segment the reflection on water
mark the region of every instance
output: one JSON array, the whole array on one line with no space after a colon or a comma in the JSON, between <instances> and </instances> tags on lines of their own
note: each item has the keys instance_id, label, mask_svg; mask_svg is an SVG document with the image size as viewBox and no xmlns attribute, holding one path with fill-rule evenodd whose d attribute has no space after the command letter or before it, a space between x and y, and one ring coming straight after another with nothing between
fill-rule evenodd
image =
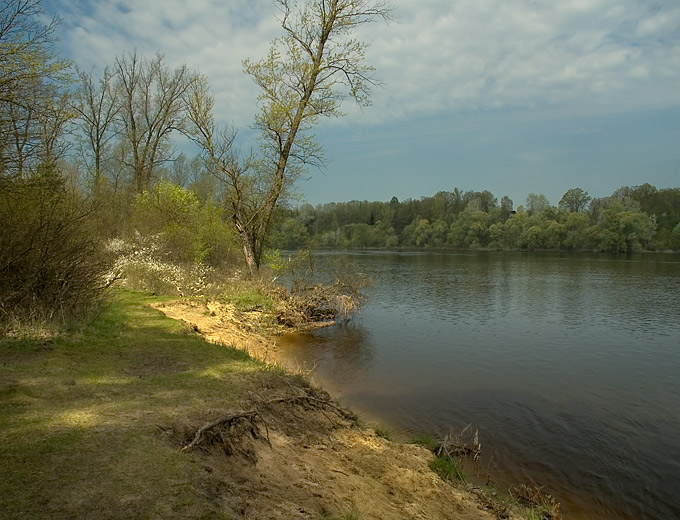
<instances>
[{"instance_id":1,"label":"reflection on water","mask_svg":"<svg viewBox=\"0 0 680 520\"><path fill-rule=\"evenodd\" d=\"M627 256L500 253L383 253L352 254L361 269L375 280L369 305L351 325L332 327L282 341L284 354L302 364L313 365L320 380L347 403L408 432L443 432L472 423L479 430L486 451L484 465L505 480L517 482L538 481L560 498L567 518L680 518L680 258L662 255Z\"/></svg>"}]
</instances>

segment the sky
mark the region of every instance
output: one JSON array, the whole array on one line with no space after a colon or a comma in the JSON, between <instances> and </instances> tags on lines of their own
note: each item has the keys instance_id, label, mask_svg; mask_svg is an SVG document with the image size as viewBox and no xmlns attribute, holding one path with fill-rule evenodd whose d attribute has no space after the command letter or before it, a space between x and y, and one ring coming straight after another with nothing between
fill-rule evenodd
<instances>
[{"instance_id":1,"label":"sky","mask_svg":"<svg viewBox=\"0 0 680 520\"><path fill-rule=\"evenodd\" d=\"M300 200L314 204L358 200L416 199L455 188L493 192L499 199L507 194L518 207L530 193L545 194L554 205L569 188L580 187L596 198L610 195L616 188L649 183L659 188L680 187L680 2L676 0L393 0L395 21L362 26L355 36L367 44L366 59L383 85L372 91L372 106L362 109L348 102L343 105L344 118L322 120L314 131L328 158L324 169L312 169L297 184ZM161 51L172 66L184 64L208 77L216 99L216 117L248 136L258 107L256 86L243 72L242 60L264 58L272 40L282 34L279 12L270 0L42 0L46 13L63 19L58 29L60 52L85 70L100 71L117 57L133 50L149 56Z\"/></svg>"}]
</instances>

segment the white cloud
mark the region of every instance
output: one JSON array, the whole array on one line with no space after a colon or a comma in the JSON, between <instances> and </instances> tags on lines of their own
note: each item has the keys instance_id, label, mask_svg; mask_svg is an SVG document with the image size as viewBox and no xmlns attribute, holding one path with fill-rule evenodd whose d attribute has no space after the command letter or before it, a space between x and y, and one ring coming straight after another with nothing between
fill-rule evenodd
<instances>
[{"instance_id":1,"label":"white cloud","mask_svg":"<svg viewBox=\"0 0 680 520\"><path fill-rule=\"evenodd\" d=\"M677 106L680 102L680 11L671 1L656 3L632 0L515 1L419 0L395 0L398 23L365 25L358 36L370 43L366 60L375 66L386 87L374 89L374 106L363 112L349 105L343 108L352 115L344 124L392 120L451 111L498 107L563 107L567 110L616 110L621 107ZM182 0L92 0L85 8L60 0L67 33L62 39L81 68L112 63L115 56L136 48L143 53L163 52L171 64L185 63L207 75L215 92L221 117L242 127L249 124L256 109L254 84L242 73L242 59L264 57L270 40L280 34L274 6L267 0L195 0L189 3Z\"/></svg>"},{"instance_id":2,"label":"white cloud","mask_svg":"<svg viewBox=\"0 0 680 520\"><path fill-rule=\"evenodd\" d=\"M371 28L374 43L368 53L389 85L389 89L377 93L375 104L378 113L405 117L437 110L453 111L479 107L563 105L570 110L576 108L615 111L622 105L629 107L633 98L641 105L667 106L680 104L680 95L674 88L680 81L677 51L679 37L676 9L662 6L659 10L639 2L584 1L575 2L465 2L401 2L401 22L384 30ZM637 26L654 29L653 37L644 37L634 32Z\"/></svg>"}]
</instances>

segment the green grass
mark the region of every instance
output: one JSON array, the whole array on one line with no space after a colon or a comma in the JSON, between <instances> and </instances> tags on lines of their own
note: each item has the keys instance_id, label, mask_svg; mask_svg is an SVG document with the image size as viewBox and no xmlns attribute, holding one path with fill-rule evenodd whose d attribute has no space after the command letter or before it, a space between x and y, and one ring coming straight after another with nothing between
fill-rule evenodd
<instances>
[{"instance_id":1,"label":"green grass","mask_svg":"<svg viewBox=\"0 0 680 520\"><path fill-rule=\"evenodd\" d=\"M386 440L391 441L393 440L391 432L386 427L378 426L374 428L374 430L377 436Z\"/></svg>"},{"instance_id":2,"label":"green grass","mask_svg":"<svg viewBox=\"0 0 680 520\"><path fill-rule=\"evenodd\" d=\"M178 423L195 428L226 411L235 409L261 379L276 376L242 351L210 344L146 304L160 300L140 293L116 291L109 306L91 324L49 340L0 338L0 457L2 468L0 483L0 517L4 519L129 518L222 518L219 506L202 487L210 486L195 454L179 453L177 436L171 433Z\"/></svg>"},{"instance_id":3,"label":"green grass","mask_svg":"<svg viewBox=\"0 0 680 520\"><path fill-rule=\"evenodd\" d=\"M419 434L414 438L412 442L419 445L423 446L430 451L434 452L438 448L440 444L440 440L436 436L428 434Z\"/></svg>"},{"instance_id":4,"label":"green grass","mask_svg":"<svg viewBox=\"0 0 680 520\"><path fill-rule=\"evenodd\" d=\"M232 299L237 311L241 311L245 312L257 310L272 310L273 304L272 299L268 296L262 294L254 290L248 290L237 295Z\"/></svg>"},{"instance_id":5,"label":"green grass","mask_svg":"<svg viewBox=\"0 0 680 520\"><path fill-rule=\"evenodd\" d=\"M465 477L462 465L459 461L448 457L437 457L431 461L429 465L432 470L439 474L442 479L454 483L466 483L466 477Z\"/></svg>"}]
</instances>

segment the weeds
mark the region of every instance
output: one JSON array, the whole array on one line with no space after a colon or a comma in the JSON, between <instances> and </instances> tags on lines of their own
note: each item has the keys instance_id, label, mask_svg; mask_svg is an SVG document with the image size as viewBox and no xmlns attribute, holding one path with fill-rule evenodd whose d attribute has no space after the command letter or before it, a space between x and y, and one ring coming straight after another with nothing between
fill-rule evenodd
<instances>
[{"instance_id":1,"label":"weeds","mask_svg":"<svg viewBox=\"0 0 680 520\"><path fill-rule=\"evenodd\" d=\"M440 440L433 435L427 434L419 434L414 438L412 442L419 445L423 446L430 451L435 452L439 446Z\"/></svg>"},{"instance_id":2,"label":"weeds","mask_svg":"<svg viewBox=\"0 0 680 520\"><path fill-rule=\"evenodd\" d=\"M511 488L510 493L516 497L519 503L528 508L527 520L558 520L561 516L559 511L560 505L552 496L544 492L541 487L522 484Z\"/></svg>"},{"instance_id":3,"label":"weeds","mask_svg":"<svg viewBox=\"0 0 680 520\"><path fill-rule=\"evenodd\" d=\"M375 433L377 436L386 440L390 441L392 440L392 436L390 432L387 428L378 426L374 429Z\"/></svg>"},{"instance_id":4,"label":"weeds","mask_svg":"<svg viewBox=\"0 0 680 520\"><path fill-rule=\"evenodd\" d=\"M462 463L458 460L450 458L447 456L439 456L430 462L429 467L439 475L442 479L452 483L460 483L465 484L467 481L463 470Z\"/></svg>"},{"instance_id":5,"label":"weeds","mask_svg":"<svg viewBox=\"0 0 680 520\"><path fill-rule=\"evenodd\" d=\"M561 518L559 511L560 504L550 495L543 492L541 488L534 486L521 485L513 487L507 492L503 492L492 486L475 487L468 484L463 468L463 459L467 458L477 462L481 454L481 445L477 431L472 432L469 425L459 433L451 432L442 439L428 434L418 435L412 442L424 446L436 456L429 465L442 479L453 484L462 485L476 496L486 509L499 519L518 518L529 520L557 520Z\"/></svg>"}]
</instances>

